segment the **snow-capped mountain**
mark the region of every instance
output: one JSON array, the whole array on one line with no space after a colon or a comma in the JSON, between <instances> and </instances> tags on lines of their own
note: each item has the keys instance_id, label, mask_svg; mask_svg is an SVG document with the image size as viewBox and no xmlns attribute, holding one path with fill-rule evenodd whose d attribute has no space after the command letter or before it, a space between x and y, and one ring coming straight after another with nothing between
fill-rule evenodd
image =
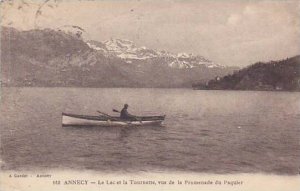
<instances>
[{"instance_id":1,"label":"snow-capped mountain","mask_svg":"<svg viewBox=\"0 0 300 191\"><path fill-rule=\"evenodd\" d=\"M136 46L132 41L120 39L112 39L101 43L102 42L92 41L88 41L87 44L88 44L90 48L101 51L108 54L117 56L118 57L125 60L143 60L156 57L160 55L156 51L149 49L145 47L136 47Z\"/></svg>"},{"instance_id":2,"label":"snow-capped mountain","mask_svg":"<svg viewBox=\"0 0 300 191\"><path fill-rule=\"evenodd\" d=\"M158 51L142 47L136 47L131 41L113 39L105 42L87 41L77 32L83 30L75 26L70 26L66 31L61 28L57 30L50 29L22 31L12 28L3 27L1 33L1 69L2 73L1 80L8 86L65 86L88 87L161 87L165 88L180 87L191 87L193 83L205 82L218 76L223 76L233 72L237 68L227 67L219 67L201 56L196 56L184 53L174 54L164 51Z\"/></svg>"},{"instance_id":3,"label":"snow-capped mountain","mask_svg":"<svg viewBox=\"0 0 300 191\"><path fill-rule=\"evenodd\" d=\"M184 53L172 53L167 51L161 50L155 50L148 48L144 46L140 47L137 47L134 42L124 39L116 39L112 38L109 40L102 42L97 41L93 40L88 40L87 35L85 30L79 26L65 25L58 28L57 31L62 31L66 33L74 36L80 38L85 41L90 48L100 52L107 56L114 56L119 58L128 63L142 64L148 61L154 60L158 64L163 64L167 65L172 68L185 69L189 69L197 67L218 68L226 68L223 66L215 63L201 56L192 54Z\"/></svg>"},{"instance_id":4,"label":"snow-capped mountain","mask_svg":"<svg viewBox=\"0 0 300 191\"><path fill-rule=\"evenodd\" d=\"M88 46L93 49L107 54L108 55L113 55L118 57L124 60L125 62L130 63L139 62L149 60L156 60L157 62L161 62L161 64L165 64L173 68L187 69L188 68L201 67L205 66L209 68L213 68L215 67L222 68L223 66L216 64L209 60L201 56L197 56L192 54L182 53L175 54L165 51L160 51L147 48L145 46L137 47L133 42L129 40L117 39L111 39L105 42L89 41L87 42Z\"/></svg>"}]
</instances>

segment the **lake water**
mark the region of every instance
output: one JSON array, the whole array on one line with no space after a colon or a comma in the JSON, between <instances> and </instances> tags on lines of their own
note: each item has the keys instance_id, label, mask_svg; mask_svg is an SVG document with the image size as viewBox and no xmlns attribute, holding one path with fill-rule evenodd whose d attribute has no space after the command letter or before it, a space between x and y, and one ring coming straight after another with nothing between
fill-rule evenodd
<instances>
[{"instance_id":1,"label":"lake water","mask_svg":"<svg viewBox=\"0 0 300 191\"><path fill-rule=\"evenodd\" d=\"M187 89L140 89L56 88L2 88L1 95L1 114L0 118L1 132L1 169L7 170L58 169L71 169L76 170L89 169L103 172L120 171L124 172L163 171L197 172L212 173L256 173L299 174L300 164L300 93L284 92L219 91L199 91ZM78 114L97 115L96 109L112 114L112 108L121 109L124 103L129 103L129 112L139 115L167 114L164 126L136 127L61 127L61 113L66 112Z\"/></svg>"}]
</instances>

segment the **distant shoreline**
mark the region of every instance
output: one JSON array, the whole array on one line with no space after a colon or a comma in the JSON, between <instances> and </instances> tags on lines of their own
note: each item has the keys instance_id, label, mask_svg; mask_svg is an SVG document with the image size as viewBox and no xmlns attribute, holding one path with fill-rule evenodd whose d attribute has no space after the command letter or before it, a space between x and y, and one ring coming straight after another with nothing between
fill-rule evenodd
<instances>
[{"instance_id":1,"label":"distant shoreline","mask_svg":"<svg viewBox=\"0 0 300 191\"><path fill-rule=\"evenodd\" d=\"M236 90L230 89L201 89L186 87L98 87L90 86L92 87L85 86L79 87L81 86L5 86L1 85L0 88L83 88L81 89L85 88L90 89L88 88L97 89L184 89L201 91L225 91L240 92L238 91L247 92L245 91L254 92L300 92L300 90L289 90L291 91L285 90L256 90L246 89L248 90L240 89L234 89Z\"/></svg>"}]
</instances>

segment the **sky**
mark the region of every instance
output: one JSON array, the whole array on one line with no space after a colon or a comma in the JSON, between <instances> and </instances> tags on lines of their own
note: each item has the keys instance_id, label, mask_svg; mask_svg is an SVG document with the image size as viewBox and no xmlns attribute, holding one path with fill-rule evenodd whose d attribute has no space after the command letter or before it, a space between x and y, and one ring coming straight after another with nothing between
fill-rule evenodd
<instances>
[{"instance_id":1,"label":"sky","mask_svg":"<svg viewBox=\"0 0 300 191\"><path fill-rule=\"evenodd\" d=\"M300 54L300 0L184 0L93 0L49 0L45 3L41 0L18 0L1 3L1 25L13 27L22 30L28 30L38 28L56 28L66 25L76 25L85 29L87 38L100 41L104 41L114 38L127 39L132 41L138 46L143 46L159 50L164 50L175 53L184 52L200 55L219 64L230 66L238 66L242 67L260 61L280 60ZM37 13L39 9L41 14Z\"/></svg>"}]
</instances>

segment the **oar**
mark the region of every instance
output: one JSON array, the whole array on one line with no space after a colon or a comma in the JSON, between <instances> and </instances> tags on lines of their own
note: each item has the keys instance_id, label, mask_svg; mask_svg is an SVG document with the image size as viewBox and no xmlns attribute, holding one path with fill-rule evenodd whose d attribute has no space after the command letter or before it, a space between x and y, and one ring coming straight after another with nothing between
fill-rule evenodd
<instances>
[{"instance_id":1,"label":"oar","mask_svg":"<svg viewBox=\"0 0 300 191\"><path fill-rule=\"evenodd\" d=\"M106 116L110 118L111 118L113 117L107 114L97 110L97 112Z\"/></svg>"},{"instance_id":2,"label":"oar","mask_svg":"<svg viewBox=\"0 0 300 191\"><path fill-rule=\"evenodd\" d=\"M110 118L114 118L113 117L103 112L99 111L97 111L97 112L106 116ZM129 124L131 123L129 123L125 121L125 123Z\"/></svg>"},{"instance_id":3,"label":"oar","mask_svg":"<svg viewBox=\"0 0 300 191\"><path fill-rule=\"evenodd\" d=\"M141 123L142 123L142 120L135 116L131 116L133 117ZM111 110L114 112L121 113L121 112L115 109Z\"/></svg>"},{"instance_id":4,"label":"oar","mask_svg":"<svg viewBox=\"0 0 300 191\"><path fill-rule=\"evenodd\" d=\"M114 112L121 113L121 112L115 109L111 110Z\"/></svg>"}]
</instances>

